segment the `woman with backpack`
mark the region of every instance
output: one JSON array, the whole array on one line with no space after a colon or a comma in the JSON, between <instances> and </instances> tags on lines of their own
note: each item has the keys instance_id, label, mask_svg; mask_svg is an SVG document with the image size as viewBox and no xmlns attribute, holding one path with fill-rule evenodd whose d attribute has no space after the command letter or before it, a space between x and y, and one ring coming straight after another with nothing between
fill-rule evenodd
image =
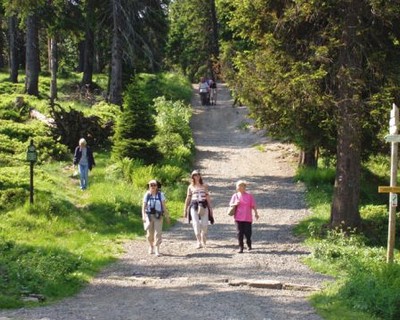
<instances>
[{"instance_id":1,"label":"woman with backpack","mask_svg":"<svg viewBox=\"0 0 400 320\"><path fill-rule=\"evenodd\" d=\"M162 234L163 218L165 215L166 221L169 225L170 219L165 203L166 199L164 193L159 190L159 183L155 180L150 180L148 183L148 189L144 195L143 199L142 212L142 217L144 225L144 229L146 230L146 238L149 244L149 254L155 254L156 256L160 256L160 245L162 241Z\"/></svg>"}]
</instances>

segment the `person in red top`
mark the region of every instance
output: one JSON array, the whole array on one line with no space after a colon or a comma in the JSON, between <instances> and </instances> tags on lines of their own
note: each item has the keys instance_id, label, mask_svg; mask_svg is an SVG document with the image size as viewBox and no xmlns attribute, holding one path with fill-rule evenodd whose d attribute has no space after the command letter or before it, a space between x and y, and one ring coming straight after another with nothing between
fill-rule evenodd
<instances>
[{"instance_id":1,"label":"person in red top","mask_svg":"<svg viewBox=\"0 0 400 320\"><path fill-rule=\"evenodd\" d=\"M239 249L238 253L243 253L244 245L244 236L246 239L247 247L249 251L252 250L252 243L251 239L252 233L252 221L253 223L252 211L254 211L256 220L258 220L259 216L257 210L256 203L254 198L251 194L246 191L247 181L239 180L236 184L236 188L237 192L233 194L230 201L230 205L236 205L236 211L234 216L237 232L237 236L239 245Z\"/></svg>"}]
</instances>

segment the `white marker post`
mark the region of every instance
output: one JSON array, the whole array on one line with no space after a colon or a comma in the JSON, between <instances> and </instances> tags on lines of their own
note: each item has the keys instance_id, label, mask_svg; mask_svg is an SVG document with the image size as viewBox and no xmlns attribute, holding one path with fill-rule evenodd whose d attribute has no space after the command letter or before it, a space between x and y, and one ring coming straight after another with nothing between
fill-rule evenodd
<instances>
[{"instance_id":1,"label":"white marker post","mask_svg":"<svg viewBox=\"0 0 400 320\"><path fill-rule=\"evenodd\" d=\"M389 129L389 135L385 137L386 142L391 142L391 166L390 183L390 187L396 187L397 181L398 154L398 142L400 142L400 135L398 135L399 110L394 103L390 114ZM392 190L389 195L389 210L388 233L387 256L387 263L392 263L393 261L395 240L396 206L397 208L397 193L393 193Z\"/></svg>"}]
</instances>

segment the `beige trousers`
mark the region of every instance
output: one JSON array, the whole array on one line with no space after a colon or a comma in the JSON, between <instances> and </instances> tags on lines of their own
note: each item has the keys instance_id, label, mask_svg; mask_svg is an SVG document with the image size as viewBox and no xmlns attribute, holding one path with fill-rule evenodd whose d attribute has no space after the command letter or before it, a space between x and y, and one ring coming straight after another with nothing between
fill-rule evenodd
<instances>
[{"instance_id":1,"label":"beige trousers","mask_svg":"<svg viewBox=\"0 0 400 320\"><path fill-rule=\"evenodd\" d=\"M155 215L151 214L150 215L150 225L147 231L146 237L148 242L149 242L150 246L158 246L161 244L162 240L162 232L163 218L162 216L158 219L155 218Z\"/></svg>"}]
</instances>

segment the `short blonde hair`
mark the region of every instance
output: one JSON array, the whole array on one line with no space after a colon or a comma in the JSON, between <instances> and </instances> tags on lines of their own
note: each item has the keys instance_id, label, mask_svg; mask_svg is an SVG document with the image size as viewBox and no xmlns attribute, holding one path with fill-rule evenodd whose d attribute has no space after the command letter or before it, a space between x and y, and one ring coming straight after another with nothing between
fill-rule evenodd
<instances>
[{"instance_id":1,"label":"short blonde hair","mask_svg":"<svg viewBox=\"0 0 400 320\"><path fill-rule=\"evenodd\" d=\"M242 185L245 187L247 186L247 182L243 180L240 180L236 182L236 189L240 188L238 187Z\"/></svg>"},{"instance_id":2,"label":"short blonde hair","mask_svg":"<svg viewBox=\"0 0 400 320\"><path fill-rule=\"evenodd\" d=\"M79 141L79 145L82 146L86 146L87 144L86 140L83 138L82 137Z\"/></svg>"}]
</instances>

